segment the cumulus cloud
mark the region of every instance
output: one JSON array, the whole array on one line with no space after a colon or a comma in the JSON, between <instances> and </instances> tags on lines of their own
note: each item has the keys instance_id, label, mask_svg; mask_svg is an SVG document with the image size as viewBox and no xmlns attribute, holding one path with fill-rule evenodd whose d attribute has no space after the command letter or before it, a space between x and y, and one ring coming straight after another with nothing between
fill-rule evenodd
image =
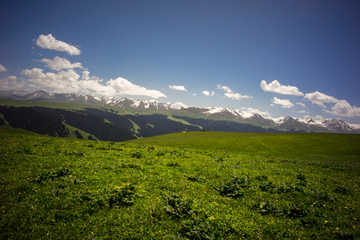
<instances>
[{"instance_id":1,"label":"cumulus cloud","mask_svg":"<svg viewBox=\"0 0 360 240\"><path fill-rule=\"evenodd\" d=\"M58 40L50 34L46 35L41 34L36 41L37 46L38 46L45 49L50 49L58 51L66 52L71 55L78 55L82 52L79 49L74 46L62 41Z\"/></svg>"},{"instance_id":2,"label":"cumulus cloud","mask_svg":"<svg viewBox=\"0 0 360 240\"><path fill-rule=\"evenodd\" d=\"M287 95L303 96L304 94L301 92L300 92L298 88L294 86L289 86L281 85L277 80L273 80L271 83L267 84L268 83L264 80L262 80L260 86L265 92L272 92Z\"/></svg>"},{"instance_id":3,"label":"cumulus cloud","mask_svg":"<svg viewBox=\"0 0 360 240\"><path fill-rule=\"evenodd\" d=\"M15 76L11 76L7 77L7 78L12 81L16 81L17 79L17 77Z\"/></svg>"},{"instance_id":4,"label":"cumulus cloud","mask_svg":"<svg viewBox=\"0 0 360 240\"><path fill-rule=\"evenodd\" d=\"M238 93L234 93L229 87L220 85L217 85L217 89L221 89L227 92L224 95L230 99L240 100L244 98L247 99L252 98L252 96L244 95L242 95Z\"/></svg>"},{"instance_id":5,"label":"cumulus cloud","mask_svg":"<svg viewBox=\"0 0 360 240\"><path fill-rule=\"evenodd\" d=\"M290 108L294 106L290 101L289 99L279 99L275 97L271 100L274 104L276 104L281 105L283 109L284 108Z\"/></svg>"},{"instance_id":6,"label":"cumulus cloud","mask_svg":"<svg viewBox=\"0 0 360 240\"><path fill-rule=\"evenodd\" d=\"M205 90L206 91L201 92L205 95L208 96L214 96L215 94L215 93L213 90L210 94L210 92Z\"/></svg>"},{"instance_id":7,"label":"cumulus cloud","mask_svg":"<svg viewBox=\"0 0 360 240\"><path fill-rule=\"evenodd\" d=\"M5 79L0 79L0 88L3 89L18 89L24 87L25 83L25 80L18 80L16 76L10 76Z\"/></svg>"},{"instance_id":8,"label":"cumulus cloud","mask_svg":"<svg viewBox=\"0 0 360 240\"><path fill-rule=\"evenodd\" d=\"M360 108L358 107L352 106L345 100L337 100L336 104L335 105L331 107L331 111L329 110L325 110L325 112L330 113L336 115L351 117L355 117L356 116L360 117Z\"/></svg>"},{"instance_id":9,"label":"cumulus cloud","mask_svg":"<svg viewBox=\"0 0 360 240\"><path fill-rule=\"evenodd\" d=\"M335 98L335 97L327 95L323 93L317 91L312 93L307 93L304 98L308 99L309 100L314 104L316 104L320 106L320 107L327 108L324 103L335 103L335 105L331 107L331 110L325 110L324 108L324 112L330 113L335 115L342 116L352 117L359 116L360 118L360 108L358 107L352 106L345 100L340 100Z\"/></svg>"},{"instance_id":10,"label":"cumulus cloud","mask_svg":"<svg viewBox=\"0 0 360 240\"><path fill-rule=\"evenodd\" d=\"M174 90L187 91L185 87L183 86L173 85L169 85L169 88Z\"/></svg>"},{"instance_id":11,"label":"cumulus cloud","mask_svg":"<svg viewBox=\"0 0 360 240\"><path fill-rule=\"evenodd\" d=\"M65 58L63 58L56 56L53 60L44 58L45 59L40 60L40 62L43 62L47 64L46 66L51 68L52 70L59 71L63 69L70 69L79 68L83 69L82 65L80 62L76 62L72 64L71 63L70 61Z\"/></svg>"},{"instance_id":12,"label":"cumulus cloud","mask_svg":"<svg viewBox=\"0 0 360 240\"><path fill-rule=\"evenodd\" d=\"M91 94L111 96L123 94L139 96L148 96L153 98L166 97L166 95L156 90L151 90L134 84L123 78L112 79L103 84L103 80L93 76L91 77L89 71L83 71L81 78L74 70L70 69L66 71L60 71L56 73L50 72L44 73L43 69L37 68L27 69L22 71L21 74L29 77L28 81L32 84L32 87L39 88L56 92L84 92L88 94L91 93Z\"/></svg>"},{"instance_id":13,"label":"cumulus cloud","mask_svg":"<svg viewBox=\"0 0 360 240\"><path fill-rule=\"evenodd\" d=\"M132 83L126 79L124 78L119 77L115 79L110 79L106 84L112 87L116 91L121 94L135 95L139 95L153 97L153 98L166 97L166 95L160 92L161 91L147 89L144 87L139 86Z\"/></svg>"},{"instance_id":14,"label":"cumulus cloud","mask_svg":"<svg viewBox=\"0 0 360 240\"><path fill-rule=\"evenodd\" d=\"M54 89L58 92L77 92L81 90L81 88L78 83L80 76L74 70L62 71L56 73L48 72L43 74L43 69L34 68L30 70L28 69L22 71L21 74L30 77L28 81L41 88L50 88Z\"/></svg>"},{"instance_id":15,"label":"cumulus cloud","mask_svg":"<svg viewBox=\"0 0 360 240\"><path fill-rule=\"evenodd\" d=\"M307 106L305 104L300 102L297 102L295 103L304 107Z\"/></svg>"},{"instance_id":16,"label":"cumulus cloud","mask_svg":"<svg viewBox=\"0 0 360 240\"><path fill-rule=\"evenodd\" d=\"M1 63L0 66L0 72L6 72L7 70Z\"/></svg>"},{"instance_id":17,"label":"cumulus cloud","mask_svg":"<svg viewBox=\"0 0 360 240\"><path fill-rule=\"evenodd\" d=\"M316 91L317 92L309 93L305 94L305 98L309 100L314 104L316 104L322 107L326 108L327 107L323 104L326 103L336 103L338 100L335 98L331 96L329 96L320 92Z\"/></svg>"},{"instance_id":18,"label":"cumulus cloud","mask_svg":"<svg viewBox=\"0 0 360 240\"><path fill-rule=\"evenodd\" d=\"M221 89L226 91L227 92L232 93L232 91L229 87L220 85L217 85L217 89Z\"/></svg>"}]
</instances>

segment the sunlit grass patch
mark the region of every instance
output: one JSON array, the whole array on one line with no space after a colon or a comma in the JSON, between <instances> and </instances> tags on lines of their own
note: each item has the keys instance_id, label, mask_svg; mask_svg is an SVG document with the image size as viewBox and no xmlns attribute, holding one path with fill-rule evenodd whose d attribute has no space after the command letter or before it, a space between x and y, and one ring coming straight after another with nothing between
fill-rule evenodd
<instances>
[{"instance_id":1,"label":"sunlit grass patch","mask_svg":"<svg viewBox=\"0 0 360 240\"><path fill-rule=\"evenodd\" d=\"M359 238L359 173L356 160L353 165L349 158L344 162L328 159L326 165L322 156L319 161L299 156L288 157L239 152L222 151L209 145L208 149L160 146L147 143L116 143L95 141L53 138L31 134L4 132L0 135L0 215L0 239L85 239L89 238L94 239L204 239L208 236L217 239L352 239Z\"/></svg>"}]
</instances>

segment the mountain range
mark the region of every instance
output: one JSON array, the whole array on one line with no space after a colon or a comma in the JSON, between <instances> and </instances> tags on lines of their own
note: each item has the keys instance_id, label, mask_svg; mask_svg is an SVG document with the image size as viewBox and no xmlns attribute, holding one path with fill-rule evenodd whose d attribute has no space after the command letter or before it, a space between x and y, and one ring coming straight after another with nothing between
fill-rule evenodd
<instances>
[{"instance_id":1,"label":"mountain range","mask_svg":"<svg viewBox=\"0 0 360 240\"><path fill-rule=\"evenodd\" d=\"M187 126L196 126L200 128L194 130L230 131L235 132L249 131L262 132L317 132L340 133L360 133L360 124L350 124L338 118L334 119L315 119L311 117L298 118L286 117L274 118L247 111L235 110L231 108L213 107L190 107L180 102L174 103L166 102L162 103L155 100L146 101L127 98L118 99L113 97L99 97L88 95L84 96L76 93L50 93L40 90L32 92L21 90L11 90L7 91L0 91L0 98L20 100L42 101L67 102L93 104L96 106L104 106L120 108L157 111L159 115L172 115L166 119L178 122L185 121ZM105 119L114 118L103 112L93 111L92 113ZM148 125L144 122L150 120L143 116L141 121L147 126L153 125L154 121ZM160 135L154 130L150 135L148 130L145 136ZM128 117L128 119L134 118L130 121L139 121L136 116ZM138 137L143 137L144 135L137 133L132 133ZM169 132L161 131L161 135ZM181 131L181 127L176 129Z\"/></svg>"}]
</instances>

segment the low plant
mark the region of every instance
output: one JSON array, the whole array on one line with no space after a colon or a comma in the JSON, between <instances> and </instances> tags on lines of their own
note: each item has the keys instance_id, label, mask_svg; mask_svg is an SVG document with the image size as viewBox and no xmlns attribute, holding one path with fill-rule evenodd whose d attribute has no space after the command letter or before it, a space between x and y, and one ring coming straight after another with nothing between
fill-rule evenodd
<instances>
[{"instance_id":1,"label":"low plant","mask_svg":"<svg viewBox=\"0 0 360 240\"><path fill-rule=\"evenodd\" d=\"M222 195L228 197L236 198L245 196L244 195L244 194L243 188L247 188L250 187L250 182L248 178L240 178L236 176L232 179L223 183L219 187L215 187L215 191L216 190Z\"/></svg>"},{"instance_id":2,"label":"low plant","mask_svg":"<svg viewBox=\"0 0 360 240\"><path fill-rule=\"evenodd\" d=\"M143 157L143 154L138 151L136 152L131 154L131 157L134 158L139 158Z\"/></svg>"},{"instance_id":3,"label":"low plant","mask_svg":"<svg viewBox=\"0 0 360 240\"><path fill-rule=\"evenodd\" d=\"M175 162L170 162L172 163L168 163L167 166L172 167L178 167L179 165L179 164Z\"/></svg>"},{"instance_id":4,"label":"low plant","mask_svg":"<svg viewBox=\"0 0 360 240\"><path fill-rule=\"evenodd\" d=\"M282 193L295 192L302 192L304 191L303 188L297 185L292 184L288 183L284 184L274 184L274 183L270 181L268 182L264 182L260 184L259 188L263 191L268 192L273 194L278 193Z\"/></svg>"},{"instance_id":5,"label":"low plant","mask_svg":"<svg viewBox=\"0 0 360 240\"><path fill-rule=\"evenodd\" d=\"M216 224L212 223L212 222L205 218L193 218L181 222L182 228L180 231L181 233L184 238L193 240L194 239L219 239L220 235L217 228Z\"/></svg>"},{"instance_id":6,"label":"low plant","mask_svg":"<svg viewBox=\"0 0 360 240\"><path fill-rule=\"evenodd\" d=\"M351 192L348 188L341 186L337 186L334 190L335 193L339 193L342 194L347 195L351 194Z\"/></svg>"},{"instance_id":7,"label":"low plant","mask_svg":"<svg viewBox=\"0 0 360 240\"><path fill-rule=\"evenodd\" d=\"M256 176L255 179L258 180L263 181L267 181L268 179L269 178L265 175L260 175L262 176Z\"/></svg>"},{"instance_id":8,"label":"low plant","mask_svg":"<svg viewBox=\"0 0 360 240\"><path fill-rule=\"evenodd\" d=\"M39 183L48 179L51 179L64 176L69 176L70 174L70 170L67 168L58 168L58 169L51 171L44 172L35 177L35 179L34 180Z\"/></svg>"},{"instance_id":9,"label":"low plant","mask_svg":"<svg viewBox=\"0 0 360 240\"><path fill-rule=\"evenodd\" d=\"M299 181L299 183L298 184L302 186L306 186L307 184L306 176L302 174L298 174L297 177L297 178Z\"/></svg>"},{"instance_id":10,"label":"low plant","mask_svg":"<svg viewBox=\"0 0 360 240\"><path fill-rule=\"evenodd\" d=\"M141 196L135 192L135 188L132 184L128 183L126 183L121 186L117 186L115 187L116 189L112 192L108 201L110 206L112 207L115 206L130 206L134 204L136 198Z\"/></svg>"},{"instance_id":11,"label":"low plant","mask_svg":"<svg viewBox=\"0 0 360 240\"><path fill-rule=\"evenodd\" d=\"M299 204L290 203L289 205L288 203L284 211L287 216L291 218L299 218L307 216L310 212L313 212L313 205L309 205Z\"/></svg>"},{"instance_id":12,"label":"low plant","mask_svg":"<svg viewBox=\"0 0 360 240\"><path fill-rule=\"evenodd\" d=\"M262 201L255 204L254 204L252 208L256 210L262 215L266 215L271 214L278 215L283 213L283 210L282 210L276 206L277 205L268 201Z\"/></svg>"},{"instance_id":13,"label":"low plant","mask_svg":"<svg viewBox=\"0 0 360 240\"><path fill-rule=\"evenodd\" d=\"M187 199L180 196L174 193L166 197L164 210L170 215L174 217L179 219L181 218L185 218L190 216L194 213L191 206L194 202L190 199Z\"/></svg>"},{"instance_id":14,"label":"low plant","mask_svg":"<svg viewBox=\"0 0 360 240\"><path fill-rule=\"evenodd\" d=\"M188 175L188 180L195 182L205 182L206 178L201 176L194 175L190 175L189 177Z\"/></svg>"}]
</instances>

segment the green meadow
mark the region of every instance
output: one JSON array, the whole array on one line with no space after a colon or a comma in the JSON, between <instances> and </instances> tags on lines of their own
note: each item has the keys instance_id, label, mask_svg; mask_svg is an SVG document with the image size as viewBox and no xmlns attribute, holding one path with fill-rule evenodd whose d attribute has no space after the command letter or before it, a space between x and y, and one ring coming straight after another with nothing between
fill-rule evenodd
<instances>
[{"instance_id":1,"label":"green meadow","mask_svg":"<svg viewBox=\"0 0 360 240\"><path fill-rule=\"evenodd\" d=\"M360 135L330 134L279 134L204 132L180 133L140 139L120 143L48 137L6 127L0 127L0 239L220 239L359 239L360 200L359 188L360 180Z\"/></svg>"}]
</instances>

